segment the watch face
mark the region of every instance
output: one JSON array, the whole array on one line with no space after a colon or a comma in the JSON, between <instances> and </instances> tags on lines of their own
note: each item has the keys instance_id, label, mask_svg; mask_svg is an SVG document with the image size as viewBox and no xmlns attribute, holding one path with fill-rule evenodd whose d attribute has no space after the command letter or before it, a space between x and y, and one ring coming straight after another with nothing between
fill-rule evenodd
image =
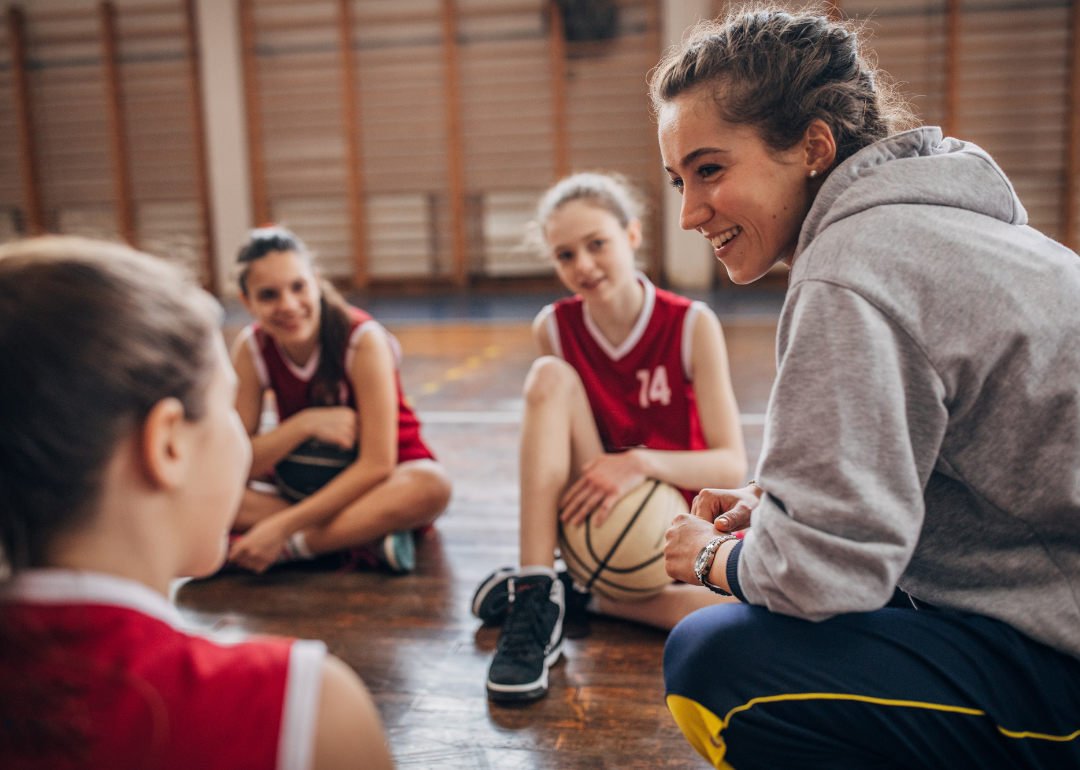
<instances>
[{"instance_id":1,"label":"watch face","mask_svg":"<svg viewBox=\"0 0 1080 770\"><path fill-rule=\"evenodd\" d=\"M700 579L702 571L707 563L708 550L708 546L705 546L700 552L695 562L695 573Z\"/></svg>"}]
</instances>

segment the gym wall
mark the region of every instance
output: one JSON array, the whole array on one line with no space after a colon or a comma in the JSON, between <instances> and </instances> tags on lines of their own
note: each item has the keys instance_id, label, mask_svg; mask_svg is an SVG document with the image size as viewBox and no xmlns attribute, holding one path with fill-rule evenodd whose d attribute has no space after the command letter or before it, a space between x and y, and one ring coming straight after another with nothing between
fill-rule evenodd
<instances>
[{"instance_id":1,"label":"gym wall","mask_svg":"<svg viewBox=\"0 0 1080 770\"><path fill-rule=\"evenodd\" d=\"M593 21L592 40L568 41L550 31L566 24L579 36L581 18L567 18L550 0L227 0L237 5L246 138L253 224L273 219L297 228L319 252L326 270L345 284L513 281L549 274L550 268L520 248L521 232L538 194L558 176L573 170L607 169L625 173L649 198L643 266L659 273L664 183L646 96L646 76L659 57L661 12L684 0L616 0L614 17ZM212 287L236 244L214 244L202 109L204 94L218 84L199 78L196 0L26 0L6 6L0 36L0 241L43 230L118 238L183 262ZM925 123L941 124L990 151L1010 175L1035 227L1076 247L1080 223L1076 181L1080 162L1079 0L889 0L843 0L842 15L869 20L881 66L898 79Z\"/></svg>"}]
</instances>

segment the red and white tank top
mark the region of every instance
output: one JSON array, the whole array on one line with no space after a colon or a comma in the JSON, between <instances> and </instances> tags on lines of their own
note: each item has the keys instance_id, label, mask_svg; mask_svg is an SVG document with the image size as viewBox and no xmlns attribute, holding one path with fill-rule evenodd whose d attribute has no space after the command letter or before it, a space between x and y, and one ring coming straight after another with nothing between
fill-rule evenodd
<instances>
[{"instance_id":1,"label":"red and white tank top","mask_svg":"<svg viewBox=\"0 0 1080 770\"><path fill-rule=\"evenodd\" d=\"M694 322L705 305L655 287L643 273L637 275L645 290L644 304L636 323L627 338L619 346L611 345L588 314L584 301L580 296L560 300L540 311L553 351L576 370L583 383L601 439L607 452L641 446L661 450L699 450L708 449L701 426L692 384L692 347ZM690 502L697 490L683 492Z\"/></svg>"},{"instance_id":2,"label":"red and white tank top","mask_svg":"<svg viewBox=\"0 0 1080 770\"><path fill-rule=\"evenodd\" d=\"M322 642L269 638L226 644L184 630L181 615L162 595L139 583L104 574L45 569L21 572L3 594L4 635L19 653L0 655L0 690L19 698L28 725L51 736L44 746L51 756L16 757L6 768L43 767L98 769L305 770L312 766L325 646ZM13 746L28 749L16 736ZM7 726L19 732L17 718Z\"/></svg>"},{"instance_id":3,"label":"red and white tank top","mask_svg":"<svg viewBox=\"0 0 1080 770\"><path fill-rule=\"evenodd\" d=\"M241 331L238 339L249 347L262 386L273 391L276 399L279 420L284 420L302 410L312 406L309 387L324 351L317 347L302 367L294 363L278 342L255 322L246 327ZM350 331L345 349L339 352L346 372L350 372L356 345L366 333L382 333L390 344L395 359L395 382L398 398L398 462L435 457L420 437L420 424L415 414L405 401L397 372L401 359L401 348L396 338L363 310L350 306ZM339 385L338 404L356 409L356 399L351 382L347 376Z\"/></svg>"}]
</instances>

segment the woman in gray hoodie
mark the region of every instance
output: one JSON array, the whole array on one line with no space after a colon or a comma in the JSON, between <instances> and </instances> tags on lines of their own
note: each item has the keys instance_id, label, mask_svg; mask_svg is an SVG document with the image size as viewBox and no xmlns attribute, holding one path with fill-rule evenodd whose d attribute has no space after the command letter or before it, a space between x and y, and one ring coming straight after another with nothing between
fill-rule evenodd
<instances>
[{"instance_id":1,"label":"woman in gray hoodie","mask_svg":"<svg viewBox=\"0 0 1080 770\"><path fill-rule=\"evenodd\" d=\"M664 655L668 705L690 743L717 767L1080 767L1080 257L1033 229L1008 179L985 151L928 127L898 132L910 119L860 51L859 31L817 15L740 10L722 23L702 24L653 74L652 91L665 167L683 197L681 225L705 235L737 284L753 282L779 261L791 265L790 287L777 332L777 378L768 407L764 445L754 484L742 490L705 490L667 534L667 571L679 579L731 592L744 603L699 610L673 630ZM741 543L724 533L752 524Z\"/></svg>"}]
</instances>

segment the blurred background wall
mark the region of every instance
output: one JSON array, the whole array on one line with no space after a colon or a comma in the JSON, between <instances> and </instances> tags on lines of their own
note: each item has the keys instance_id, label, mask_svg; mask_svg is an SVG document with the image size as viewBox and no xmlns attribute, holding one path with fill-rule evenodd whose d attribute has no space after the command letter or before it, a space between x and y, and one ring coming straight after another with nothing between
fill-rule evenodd
<instances>
[{"instance_id":1,"label":"blurred background wall","mask_svg":"<svg viewBox=\"0 0 1080 770\"><path fill-rule=\"evenodd\" d=\"M292 226L319 253L325 273L354 287L519 286L550 282L550 267L519 247L538 194L556 179L573 171L599 169L624 173L648 198L643 268L679 288L705 288L723 281L705 241L677 230L678 198L666 184L647 101L646 74L696 20L723 12L727 3L706 0L25 0L6 5L0 37L0 241L40 232L78 233L123 240L186 264L213 290L228 290L231 261L246 227L271 220ZM842 0L831 12L869 21L881 66L901 82L922 120L987 149L1010 175L1035 227L1075 248L1080 225L1076 180L1080 163L1080 0Z\"/></svg>"}]
</instances>

